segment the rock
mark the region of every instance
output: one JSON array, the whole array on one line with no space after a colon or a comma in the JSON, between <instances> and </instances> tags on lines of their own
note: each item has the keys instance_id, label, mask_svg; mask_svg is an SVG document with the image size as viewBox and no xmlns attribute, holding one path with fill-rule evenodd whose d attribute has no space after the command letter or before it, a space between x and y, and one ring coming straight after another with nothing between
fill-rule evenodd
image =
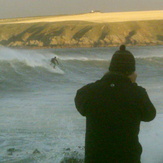
<instances>
[{"instance_id":1,"label":"rock","mask_svg":"<svg viewBox=\"0 0 163 163\"><path fill-rule=\"evenodd\" d=\"M40 154L41 152L37 149L36 148L33 152L33 154Z\"/></svg>"},{"instance_id":2,"label":"rock","mask_svg":"<svg viewBox=\"0 0 163 163\"><path fill-rule=\"evenodd\" d=\"M64 150L68 151L72 150L70 148L65 148Z\"/></svg>"},{"instance_id":3,"label":"rock","mask_svg":"<svg viewBox=\"0 0 163 163\"><path fill-rule=\"evenodd\" d=\"M8 155L12 155L14 151L15 153L16 149L14 148L9 148L8 150L7 148Z\"/></svg>"},{"instance_id":4,"label":"rock","mask_svg":"<svg viewBox=\"0 0 163 163\"><path fill-rule=\"evenodd\" d=\"M65 158L59 163L83 163L84 161L84 160L72 157L70 158Z\"/></svg>"}]
</instances>

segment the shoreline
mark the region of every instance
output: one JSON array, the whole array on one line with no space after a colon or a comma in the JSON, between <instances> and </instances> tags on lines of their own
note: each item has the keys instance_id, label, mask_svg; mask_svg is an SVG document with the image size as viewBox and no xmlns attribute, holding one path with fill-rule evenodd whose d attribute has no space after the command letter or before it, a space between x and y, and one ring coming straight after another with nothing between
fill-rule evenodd
<instances>
[{"instance_id":1,"label":"shoreline","mask_svg":"<svg viewBox=\"0 0 163 163\"><path fill-rule=\"evenodd\" d=\"M56 47L47 46L45 47L30 47L28 46L24 47L26 46L18 47L12 47L4 46L0 46L0 48L4 48L2 47L6 48L15 49L30 50L37 50L41 49L39 50L50 49L75 49L86 48L84 49L91 48L105 48L114 47L118 47L123 44L118 44L118 45L102 46L95 46L97 47L91 46L80 46L82 47L76 46L72 46ZM163 44L147 44L149 45L141 44L134 45L130 44L132 45L128 45L124 44L128 47L141 47L156 46L163 46Z\"/></svg>"}]
</instances>

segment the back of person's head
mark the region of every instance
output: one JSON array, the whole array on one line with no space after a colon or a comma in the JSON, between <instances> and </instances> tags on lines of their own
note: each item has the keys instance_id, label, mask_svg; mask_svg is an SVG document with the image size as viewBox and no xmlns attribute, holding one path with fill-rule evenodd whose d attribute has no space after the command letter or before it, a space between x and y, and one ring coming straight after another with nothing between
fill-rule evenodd
<instances>
[{"instance_id":1,"label":"back of person's head","mask_svg":"<svg viewBox=\"0 0 163 163\"><path fill-rule=\"evenodd\" d=\"M135 73L135 59L133 55L130 51L126 50L126 46L125 45L121 45L118 51L116 51L113 55L110 63L109 70L110 72L119 73L125 75L131 75L134 71Z\"/></svg>"}]
</instances>

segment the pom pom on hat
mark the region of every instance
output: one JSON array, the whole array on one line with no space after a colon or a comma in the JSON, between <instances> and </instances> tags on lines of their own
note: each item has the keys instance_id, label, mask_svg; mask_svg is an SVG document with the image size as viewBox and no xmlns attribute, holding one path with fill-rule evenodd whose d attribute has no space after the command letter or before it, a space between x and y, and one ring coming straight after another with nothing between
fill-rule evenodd
<instances>
[{"instance_id":1,"label":"pom pom on hat","mask_svg":"<svg viewBox=\"0 0 163 163\"><path fill-rule=\"evenodd\" d=\"M126 50L126 46L125 45L121 45L119 49L122 50Z\"/></svg>"},{"instance_id":2,"label":"pom pom on hat","mask_svg":"<svg viewBox=\"0 0 163 163\"><path fill-rule=\"evenodd\" d=\"M119 73L121 73L125 75L129 75L133 73L135 70L135 59L133 55L130 51L126 50L126 46L125 45L121 45L118 51L115 52L112 57L109 68L109 71Z\"/></svg>"}]
</instances>

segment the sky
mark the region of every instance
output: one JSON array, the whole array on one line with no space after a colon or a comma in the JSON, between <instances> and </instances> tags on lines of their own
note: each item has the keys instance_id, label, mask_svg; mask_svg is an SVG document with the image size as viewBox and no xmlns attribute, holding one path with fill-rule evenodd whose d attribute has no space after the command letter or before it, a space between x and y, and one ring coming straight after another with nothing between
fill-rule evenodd
<instances>
[{"instance_id":1,"label":"sky","mask_svg":"<svg viewBox=\"0 0 163 163\"><path fill-rule=\"evenodd\" d=\"M104 12L117 12L134 11L138 11L159 10L163 10L163 0L0 0L0 19L9 18L27 17L36 16L60 15L71 14L76 14L87 13L91 11L92 10Z\"/></svg>"}]
</instances>

